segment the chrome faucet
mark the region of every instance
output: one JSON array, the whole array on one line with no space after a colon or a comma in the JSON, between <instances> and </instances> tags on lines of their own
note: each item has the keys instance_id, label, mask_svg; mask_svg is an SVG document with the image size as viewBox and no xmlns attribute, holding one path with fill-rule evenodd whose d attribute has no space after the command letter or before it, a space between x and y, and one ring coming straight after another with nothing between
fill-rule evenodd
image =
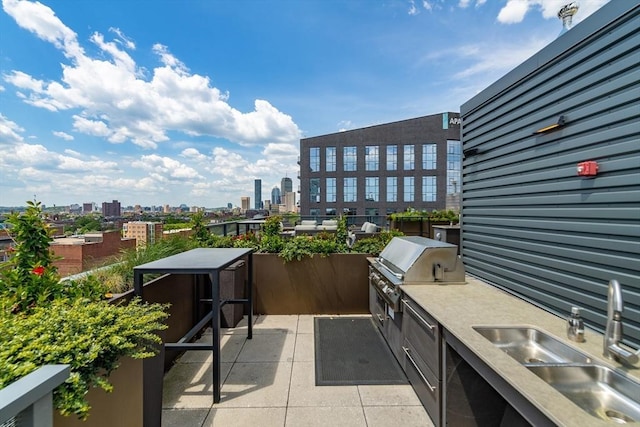
<instances>
[{"instance_id":1,"label":"chrome faucet","mask_svg":"<svg viewBox=\"0 0 640 427\"><path fill-rule=\"evenodd\" d=\"M623 310L623 304L621 288L618 280L610 280L608 289L607 312L607 320L603 346L603 355L611 359L613 359L633 365L639 361L640 350L634 353L622 347L620 342L623 336L623 328L621 314Z\"/></svg>"}]
</instances>

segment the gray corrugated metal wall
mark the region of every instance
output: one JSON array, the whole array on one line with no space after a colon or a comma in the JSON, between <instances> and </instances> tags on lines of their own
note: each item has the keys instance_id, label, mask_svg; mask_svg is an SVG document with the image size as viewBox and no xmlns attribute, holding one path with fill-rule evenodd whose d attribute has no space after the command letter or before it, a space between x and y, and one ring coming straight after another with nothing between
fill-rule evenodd
<instances>
[{"instance_id":1,"label":"gray corrugated metal wall","mask_svg":"<svg viewBox=\"0 0 640 427\"><path fill-rule=\"evenodd\" d=\"M623 287L625 341L635 347L640 346L640 9L637 1L613 1L598 11L462 106L463 178L462 245L467 272L518 295L556 314L566 316L573 304L582 307L587 326L604 331L608 280L616 278ZM594 159L599 165L598 176L591 178L577 176L577 163ZM533 135L534 131L557 121L560 114L566 118L566 125L547 134Z\"/></svg>"}]
</instances>

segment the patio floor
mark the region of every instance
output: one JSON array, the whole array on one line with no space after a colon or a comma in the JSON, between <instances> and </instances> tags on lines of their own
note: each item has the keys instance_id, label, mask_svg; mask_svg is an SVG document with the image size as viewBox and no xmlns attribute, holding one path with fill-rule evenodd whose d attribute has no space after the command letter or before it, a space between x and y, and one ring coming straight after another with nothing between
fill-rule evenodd
<instances>
[{"instance_id":1,"label":"patio floor","mask_svg":"<svg viewBox=\"0 0 640 427\"><path fill-rule=\"evenodd\" d=\"M268 315L255 317L252 341L246 339L246 316L236 328L222 330L221 343L221 374L224 379L221 390L221 402L214 405L212 393L212 354L207 351L187 351L164 377L162 427L243 426L364 426L368 427L396 425L407 427L433 425L410 385L392 386L315 386L313 315ZM201 342L211 341L211 333L202 336Z\"/></svg>"}]
</instances>

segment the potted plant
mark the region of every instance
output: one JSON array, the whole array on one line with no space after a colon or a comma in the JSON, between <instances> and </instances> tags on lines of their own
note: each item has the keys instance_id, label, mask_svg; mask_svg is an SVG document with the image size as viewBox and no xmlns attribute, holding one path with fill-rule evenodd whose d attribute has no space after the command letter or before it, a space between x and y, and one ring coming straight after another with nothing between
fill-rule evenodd
<instances>
[{"instance_id":1,"label":"potted plant","mask_svg":"<svg viewBox=\"0 0 640 427\"><path fill-rule=\"evenodd\" d=\"M143 304L134 299L127 304L111 304L105 296L105 287L95 279L80 283L73 281L61 281L53 264L49 246L52 239L43 220L39 202L29 202L24 214L11 214L6 222L13 226L11 230L14 241L11 258L0 266L0 367L0 389L45 364L70 364L71 376L53 392L54 407L63 415L75 415L82 420L90 416L91 404L87 399L88 391L97 387L108 392L116 391L110 381L110 375L126 358L141 359L153 356L160 341L157 331L165 329L166 307L156 304ZM130 393L126 388L117 392Z\"/></svg>"}]
</instances>

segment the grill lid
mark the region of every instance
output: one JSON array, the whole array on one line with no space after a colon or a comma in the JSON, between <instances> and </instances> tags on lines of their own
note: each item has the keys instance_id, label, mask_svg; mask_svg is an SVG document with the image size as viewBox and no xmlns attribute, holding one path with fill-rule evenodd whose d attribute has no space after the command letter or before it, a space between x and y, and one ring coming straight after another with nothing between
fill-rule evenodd
<instances>
[{"instance_id":1,"label":"grill lid","mask_svg":"<svg viewBox=\"0 0 640 427\"><path fill-rule=\"evenodd\" d=\"M380 254L378 261L387 268L399 279L405 284L421 284L425 282L464 282L465 278L464 266L457 254L458 249L456 245L419 236L404 236L393 238L387 245Z\"/></svg>"}]
</instances>

